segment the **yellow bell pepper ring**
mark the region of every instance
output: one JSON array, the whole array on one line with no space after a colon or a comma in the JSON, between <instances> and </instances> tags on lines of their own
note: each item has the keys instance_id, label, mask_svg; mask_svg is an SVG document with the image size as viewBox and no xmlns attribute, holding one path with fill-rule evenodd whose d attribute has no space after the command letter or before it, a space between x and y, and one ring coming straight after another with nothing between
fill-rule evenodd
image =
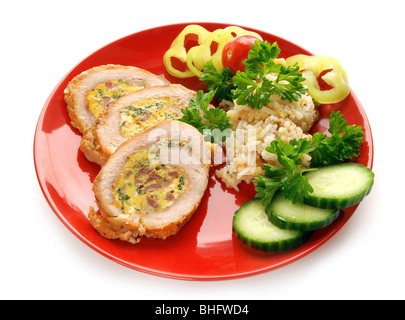
<instances>
[{"instance_id":1,"label":"yellow bell pepper ring","mask_svg":"<svg viewBox=\"0 0 405 320\"><path fill-rule=\"evenodd\" d=\"M222 58L222 52L225 44L235 37L246 34L252 34L262 40L262 37L257 33L245 30L241 27L233 26L222 29L218 29L212 32L207 31L206 29L198 25L189 25L182 30L180 34L176 37L168 51L163 55L163 60L166 70L173 76L180 78L187 78L195 76L200 77L207 62L211 60L218 71L223 69ZM197 35L198 39L198 44L187 51L185 44L187 35ZM185 64L187 68L181 71L175 62Z\"/></svg>"},{"instance_id":2,"label":"yellow bell pepper ring","mask_svg":"<svg viewBox=\"0 0 405 320\"><path fill-rule=\"evenodd\" d=\"M193 72L194 76L200 77L203 71L203 69L207 62L212 59L212 49L213 43L218 44L224 32L224 29L217 29L211 33L208 37L201 45L193 47L188 51L186 60L188 69Z\"/></svg>"},{"instance_id":3,"label":"yellow bell pepper ring","mask_svg":"<svg viewBox=\"0 0 405 320\"><path fill-rule=\"evenodd\" d=\"M183 29L173 42L171 46L168 51L167 50L163 57L164 66L170 75L180 78L186 78L194 76L193 72L189 70L184 71L180 70L174 66L174 60L176 59L183 63L187 63L187 51L185 45L186 36L192 34L197 35L198 39L198 44L202 44L207 38L211 33L204 28L198 25L189 25Z\"/></svg>"},{"instance_id":4,"label":"yellow bell pepper ring","mask_svg":"<svg viewBox=\"0 0 405 320\"><path fill-rule=\"evenodd\" d=\"M321 104L332 104L337 103L345 99L350 93L350 88L346 71L336 59L328 56L311 56L300 54L287 58L286 61L287 65L292 66L297 63L301 70L303 70L303 77L306 79L303 84L308 87L308 91L315 101ZM321 76L321 79L332 88L328 90L321 90L317 79L325 70L332 70Z\"/></svg>"}]
</instances>

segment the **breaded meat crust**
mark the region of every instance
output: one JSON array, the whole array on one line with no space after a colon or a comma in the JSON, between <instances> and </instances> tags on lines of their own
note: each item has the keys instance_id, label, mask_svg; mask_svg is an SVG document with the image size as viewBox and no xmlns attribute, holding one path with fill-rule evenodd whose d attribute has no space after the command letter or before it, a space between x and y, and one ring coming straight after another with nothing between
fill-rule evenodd
<instances>
[{"instance_id":1,"label":"breaded meat crust","mask_svg":"<svg viewBox=\"0 0 405 320\"><path fill-rule=\"evenodd\" d=\"M72 126L76 128L82 133L89 127L95 123L96 118L89 109L86 94L99 84L109 80L117 80L122 79L130 81L131 83L138 84L142 87L160 85L170 85L169 81L146 70L132 66L125 66L114 64L108 64L91 68L74 77L69 83L64 92L65 94L64 98L67 105L68 112Z\"/></svg>"},{"instance_id":2,"label":"breaded meat crust","mask_svg":"<svg viewBox=\"0 0 405 320\"><path fill-rule=\"evenodd\" d=\"M174 85L149 87L135 92L129 93L109 104L105 110L99 117L94 125L89 127L84 133L81 141L80 148L89 161L102 165L115 151L119 146L129 138L125 136L121 133L122 120L121 115L122 111L134 104L153 99L158 100L168 98L173 100L167 107L166 111L170 111L173 117L178 120L182 115L181 109L188 107L190 99L196 96L196 92L186 88L181 85L176 84ZM156 123L148 121L148 116L141 112L139 116L141 123L138 131L145 130ZM155 111L159 112L160 108Z\"/></svg>"},{"instance_id":3,"label":"breaded meat crust","mask_svg":"<svg viewBox=\"0 0 405 320\"><path fill-rule=\"evenodd\" d=\"M210 146L197 129L185 123L174 120L164 120L158 124L136 135L119 146L114 154L110 156L95 179L93 189L98 209L90 208L89 216L92 226L103 236L109 239L119 239L133 243L139 242L143 237L164 239L177 233L189 220L201 202L208 184L211 156ZM184 145L184 150L180 147L181 151L186 150L190 157L186 162L185 157L180 157L180 162L171 166L182 168L187 176L187 184L179 197L169 206L161 210L156 210L150 206L146 205L140 210L125 211L114 196L114 187L123 168L130 156L136 154L145 148L150 148L163 140L155 135L163 133L166 138L180 137L188 142Z\"/></svg>"}]
</instances>

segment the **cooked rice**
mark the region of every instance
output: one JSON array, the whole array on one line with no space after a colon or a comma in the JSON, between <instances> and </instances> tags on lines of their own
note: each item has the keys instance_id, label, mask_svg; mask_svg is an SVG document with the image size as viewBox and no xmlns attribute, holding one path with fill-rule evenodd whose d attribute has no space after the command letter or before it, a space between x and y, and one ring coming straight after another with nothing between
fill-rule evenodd
<instances>
[{"instance_id":1,"label":"cooked rice","mask_svg":"<svg viewBox=\"0 0 405 320\"><path fill-rule=\"evenodd\" d=\"M280 139L286 144L292 139L306 138L311 140L312 136L308 132L316 120L318 115L317 109L312 99L309 95L303 95L299 101L291 103L273 95L269 104L261 109L254 109L248 106L240 105L236 104L227 111L232 127L232 132L230 137L226 141L226 164L222 169L216 170L216 175L222 179L227 186L239 191L238 185L243 181L249 183L260 174L264 174L262 167L264 163L280 166L277 156L266 151L265 148L270 145L273 140ZM309 155L302 156L302 167L309 167L311 159Z\"/></svg>"}]
</instances>

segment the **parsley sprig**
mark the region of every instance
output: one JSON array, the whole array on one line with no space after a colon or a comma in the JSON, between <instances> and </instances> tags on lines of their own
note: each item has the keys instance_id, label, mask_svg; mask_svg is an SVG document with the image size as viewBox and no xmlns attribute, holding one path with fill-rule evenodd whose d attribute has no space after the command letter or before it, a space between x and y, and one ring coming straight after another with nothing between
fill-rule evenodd
<instances>
[{"instance_id":1,"label":"parsley sprig","mask_svg":"<svg viewBox=\"0 0 405 320\"><path fill-rule=\"evenodd\" d=\"M303 85L304 78L299 70L298 65L290 66L285 66L281 64L276 64L274 60L280 55L280 50L276 42L272 44L266 41L261 41L257 40L255 44L251 48L248 55L248 59L243 62L245 66L245 72L238 71L233 79L233 83L237 86L234 91L234 95L238 104L247 104L253 108L259 109L268 104L270 100L270 96L275 95L280 96L282 100L294 101L298 101L307 90ZM273 80L266 75L273 74L277 77Z\"/></svg>"},{"instance_id":2,"label":"parsley sprig","mask_svg":"<svg viewBox=\"0 0 405 320\"><path fill-rule=\"evenodd\" d=\"M215 96L220 103L223 100L233 101L233 95L232 91L236 88L232 80L234 73L227 66L218 72L212 61L213 60L209 60L204 67L202 75L200 76L200 80L203 81L206 87L210 91L216 90Z\"/></svg>"},{"instance_id":3,"label":"parsley sprig","mask_svg":"<svg viewBox=\"0 0 405 320\"><path fill-rule=\"evenodd\" d=\"M315 167L323 166L343 162L354 157L359 156L361 144L364 139L363 127L361 126L349 125L340 112L331 112L329 130L330 136L320 133L315 133L313 136L313 143L316 147L312 154L311 165Z\"/></svg>"},{"instance_id":4,"label":"parsley sprig","mask_svg":"<svg viewBox=\"0 0 405 320\"><path fill-rule=\"evenodd\" d=\"M183 116L179 120L187 123L193 126L197 129L207 138L215 139L213 132L216 128L222 136L222 140L225 140L229 132L225 129L231 128L230 119L227 115L226 111L218 107L215 107L210 104L216 94L216 90L205 93L201 89L197 93L196 97L191 98L188 107L181 109Z\"/></svg>"},{"instance_id":5,"label":"parsley sprig","mask_svg":"<svg viewBox=\"0 0 405 320\"><path fill-rule=\"evenodd\" d=\"M245 72L237 71L235 76L227 67L217 72L211 60L207 63L200 78L200 80L205 82L206 87L210 90L217 89L217 97L220 102L222 99L235 100L239 104L246 104L253 108L259 109L268 104L272 95L276 95L280 96L282 100L294 101L298 101L307 90L303 85L304 79L299 69L298 65L290 66L285 66L281 64L276 64L274 60L277 59L281 51L276 41L272 44L266 41L257 40L255 44L251 48L248 55L248 59L243 62L245 66ZM266 76L273 74L275 79Z\"/></svg>"},{"instance_id":6,"label":"parsley sprig","mask_svg":"<svg viewBox=\"0 0 405 320\"><path fill-rule=\"evenodd\" d=\"M298 202L302 203L304 198L313 190L307 179L303 174L308 171L317 170L312 168L306 169L300 167L299 165L302 164L302 155L312 152L315 148L310 141L304 138L297 139L292 139L287 145L280 139L274 140L266 150L277 155L278 161L282 167L279 167L268 164L264 164L265 176L259 175L255 181L257 194L256 198L262 199L264 205L266 206L270 204L275 193L279 190L282 195L294 203Z\"/></svg>"},{"instance_id":7,"label":"parsley sprig","mask_svg":"<svg viewBox=\"0 0 405 320\"><path fill-rule=\"evenodd\" d=\"M280 139L272 141L271 145L265 149L271 153L276 154L280 167L267 164L263 166L265 172L265 176L259 175L255 181L255 188L257 192L255 197L262 200L263 204L267 207L271 202L273 197L276 192L280 192L285 198L289 199L294 203L298 202L302 203L304 198L314 190L303 173L314 170L322 166L341 163L359 155L360 148L364 138L363 126L348 125L342 114L339 112L332 112L330 118L329 132L331 136L321 133L315 133L312 140L307 140L306 138L292 139L288 144L284 144ZM302 155L307 154L312 155L311 168L306 169L299 167L302 163Z\"/></svg>"}]
</instances>

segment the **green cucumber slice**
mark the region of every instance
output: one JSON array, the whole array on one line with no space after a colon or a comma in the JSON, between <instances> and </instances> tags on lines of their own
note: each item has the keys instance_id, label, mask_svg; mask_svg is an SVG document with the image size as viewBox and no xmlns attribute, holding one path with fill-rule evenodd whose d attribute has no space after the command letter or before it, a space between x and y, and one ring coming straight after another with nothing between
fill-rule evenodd
<instances>
[{"instance_id":1,"label":"green cucumber slice","mask_svg":"<svg viewBox=\"0 0 405 320\"><path fill-rule=\"evenodd\" d=\"M269 220L264 206L259 199L253 199L241 205L241 206L235 213L233 219L233 229L236 236L240 241L257 250L268 252L274 252L294 249L306 242L310 237L313 232L294 231L281 229L272 224Z\"/></svg>"},{"instance_id":2,"label":"green cucumber slice","mask_svg":"<svg viewBox=\"0 0 405 320\"><path fill-rule=\"evenodd\" d=\"M362 164L348 162L340 164L321 167L314 171L307 172L305 175L309 183L315 190L304 199L304 203L315 207L324 208L338 209L350 207L362 201L371 191L374 181L374 173L368 168Z\"/></svg>"},{"instance_id":3,"label":"green cucumber slice","mask_svg":"<svg viewBox=\"0 0 405 320\"><path fill-rule=\"evenodd\" d=\"M330 224L339 216L340 210L338 209L323 209L300 203L293 203L278 193L274 197L270 205L267 210L267 213L271 222L278 227L282 229L305 231L311 231L325 227Z\"/></svg>"}]
</instances>

